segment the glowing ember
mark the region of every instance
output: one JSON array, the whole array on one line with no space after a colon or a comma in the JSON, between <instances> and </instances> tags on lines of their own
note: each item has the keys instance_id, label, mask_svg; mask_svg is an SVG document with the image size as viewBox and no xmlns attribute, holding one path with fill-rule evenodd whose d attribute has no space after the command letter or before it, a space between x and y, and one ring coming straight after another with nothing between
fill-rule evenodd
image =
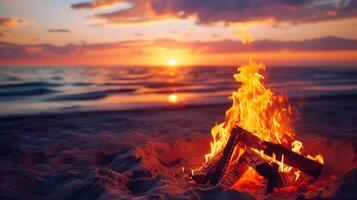
<instances>
[{"instance_id":1,"label":"glowing ember","mask_svg":"<svg viewBox=\"0 0 357 200\"><path fill-rule=\"evenodd\" d=\"M302 142L295 140L295 134L291 126L292 110L288 103L287 98L282 95L276 95L268 88L263 83L264 76L259 72L265 70L265 66L261 63L255 63L251 61L248 65L243 65L238 69L238 73L233 76L237 82L241 84L240 88L232 93L231 98L233 102L232 106L226 113L226 118L224 122L213 127L211 131L212 137L212 141L210 144L211 152L205 155L206 163L218 153L222 151L226 144L233 128L237 125L245 129L254 134L262 140L280 144L286 147L292 147L292 151L301 155L303 146ZM295 174L295 181L299 177L300 171L294 169L284 163L284 154L280 160L276 160L274 155L270 157L255 149L252 149L261 155L264 159L270 163L274 162L279 165L279 171ZM236 160L245 151L237 146L230 162L231 163ZM323 162L322 155L314 157L308 155L307 158L315 160L321 163Z\"/></svg>"}]
</instances>

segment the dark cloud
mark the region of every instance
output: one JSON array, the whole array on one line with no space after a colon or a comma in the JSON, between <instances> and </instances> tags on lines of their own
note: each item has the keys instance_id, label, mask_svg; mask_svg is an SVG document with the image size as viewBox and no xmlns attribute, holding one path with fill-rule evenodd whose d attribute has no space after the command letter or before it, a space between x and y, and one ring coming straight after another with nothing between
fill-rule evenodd
<instances>
[{"instance_id":1,"label":"dark cloud","mask_svg":"<svg viewBox=\"0 0 357 200\"><path fill-rule=\"evenodd\" d=\"M335 37L325 37L316 39L297 41L281 41L263 40L254 42L248 47L239 41L226 40L212 41L205 41L183 42L170 39L162 39L151 41L138 40L109 43L87 44L69 44L65 46L58 46L49 44L29 45L22 45L4 42L0 42L0 59L6 60L27 59L41 59L49 57L64 56L80 56L90 51L94 51L99 53L103 50L110 49L121 49L126 51L133 50L133 52L144 54L144 51L136 51L136 50L148 47L159 46L168 49L186 48L191 50L192 53L201 54L208 54L212 53L217 54L247 52L273 52L289 50L290 51L335 51L350 50L357 51L357 40L337 38Z\"/></svg>"},{"instance_id":2,"label":"dark cloud","mask_svg":"<svg viewBox=\"0 0 357 200\"><path fill-rule=\"evenodd\" d=\"M0 42L0 59L6 60L19 59L30 59L45 58L48 56L52 57L61 56L67 56L80 55L86 52L91 51L98 51L106 49L126 49L134 46L140 45L142 48L146 42L134 41L127 41L107 43L89 44L81 43L83 44L68 44L64 46L58 46L50 44L25 45L6 42Z\"/></svg>"},{"instance_id":3,"label":"dark cloud","mask_svg":"<svg viewBox=\"0 0 357 200\"><path fill-rule=\"evenodd\" d=\"M312 1L310 0L280 0L280 3L283 4L291 6L302 6L308 4L309 1Z\"/></svg>"},{"instance_id":4,"label":"dark cloud","mask_svg":"<svg viewBox=\"0 0 357 200\"><path fill-rule=\"evenodd\" d=\"M117 10L118 11L97 14L96 17L104 19L109 23L123 24L130 23L141 23L158 20L169 17L176 18L182 18L195 17L198 23L206 24L220 22L228 23L233 22L240 22L270 20L298 23L305 22L313 22L334 19L353 17L357 17L357 1L355 0L262 0L179 0L175 1L171 0L129 0L125 1L121 0L93 0L95 1L73 4L72 8L80 9L87 8L94 8L107 5L112 5L117 2L126 2L132 5L130 8Z\"/></svg>"},{"instance_id":5,"label":"dark cloud","mask_svg":"<svg viewBox=\"0 0 357 200\"><path fill-rule=\"evenodd\" d=\"M94 0L96 1L88 2L84 2L73 4L70 6L74 9L86 9L99 8L101 7L113 5L121 1L117 0Z\"/></svg>"},{"instance_id":6,"label":"dark cloud","mask_svg":"<svg viewBox=\"0 0 357 200\"><path fill-rule=\"evenodd\" d=\"M68 33L73 32L69 29L48 29L48 32L53 33Z\"/></svg>"},{"instance_id":7,"label":"dark cloud","mask_svg":"<svg viewBox=\"0 0 357 200\"><path fill-rule=\"evenodd\" d=\"M20 25L22 25L26 23L25 20L14 18L12 18L0 17L0 26L6 27L10 27Z\"/></svg>"}]
</instances>

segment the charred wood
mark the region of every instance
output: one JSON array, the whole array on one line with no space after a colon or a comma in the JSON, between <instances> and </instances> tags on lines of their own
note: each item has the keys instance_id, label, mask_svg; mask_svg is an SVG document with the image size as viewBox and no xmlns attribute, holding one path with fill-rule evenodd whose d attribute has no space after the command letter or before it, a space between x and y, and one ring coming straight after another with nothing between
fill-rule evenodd
<instances>
[{"instance_id":1,"label":"charred wood","mask_svg":"<svg viewBox=\"0 0 357 200\"><path fill-rule=\"evenodd\" d=\"M226 169L228 165L235 147L237 145L239 136L237 132L232 132L228 140L226 145L223 150L222 153L217 154L212 160L211 162L207 162L200 170L192 175L193 180L197 183L201 184L205 184L216 185L222 176L223 176Z\"/></svg>"},{"instance_id":2,"label":"charred wood","mask_svg":"<svg viewBox=\"0 0 357 200\"><path fill-rule=\"evenodd\" d=\"M277 170L264 159L257 153L252 150L248 148L241 158L243 160L250 166L256 170L258 174L264 177L269 181L267 181L266 190L266 194L271 193L274 191L274 187L275 187L278 174Z\"/></svg>"},{"instance_id":3,"label":"charred wood","mask_svg":"<svg viewBox=\"0 0 357 200\"><path fill-rule=\"evenodd\" d=\"M259 150L264 150L264 154L271 156L275 155L277 160L281 160L282 156L284 156L284 163L295 168L297 168L303 172L317 179L322 171L323 165L313 160L309 159L286 148L281 145L261 140L256 136L248 131L245 130L240 127L236 126L232 131L232 133L236 132L240 136L239 141L246 145Z\"/></svg>"},{"instance_id":4,"label":"charred wood","mask_svg":"<svg viewBox=\"0 0 357 200\"><path fill-rule=\"evenodd\" d=\"M279 172L277 176L277 178L275 186L276 188L280 188L289 186L293 184L295 179L295 176L291 173L289 173Z\"/></svg>"},{"instance_id":5,"label":"charred wood","mask_svg":"<svg viewBox=\"0 0 357 200\"><path fill-rule=\"evenodd\" d=\"M196 172L192 175L192 179L194 180L196 184L205 184L209 182L210 180L210 176L213 172L215 167L222 156L222 153L218 153L220 154L215 155L212 159L207 162Z\"/></svg>"},{"instance_id":6,"label":"charred wood","mask_svg":"<svg viewBox=\"0 0 357 200\"><path fill-rule=\"evenodd\" d=\"M224 188L222 189L227 189L231 188L234 184L236 182L240 179L243 174L247 171L249 167L247 163L245 162L240 158L232 164L227 170L224 174L224 175L219 181L217 185L219 187Z\"/></svg>"}]
</instances>

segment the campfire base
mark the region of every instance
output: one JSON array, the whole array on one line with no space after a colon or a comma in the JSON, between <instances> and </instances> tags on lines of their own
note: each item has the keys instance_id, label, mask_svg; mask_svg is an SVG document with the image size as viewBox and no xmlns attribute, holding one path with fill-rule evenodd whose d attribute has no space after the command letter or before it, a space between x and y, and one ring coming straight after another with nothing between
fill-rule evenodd
<instances>
[{"instance_id":1,"label":"campfire base","mask_svg":"<svg viewBox=\"0 0 357 200\"><path fill-rule=\"evenodd\" d=\"M257 173L267 179L266 194L273 192L275 187L280 188L288 186L294 182L295 178L293 174L278 172L278 167L273 164L269 164L265 159L251 149L252 148L256 148L259 150L264 150L264 154L271 156L275 154L278 159L284 156L285 163L300 170L305 173L317 179L321 172L323 165L317 162L295 153L288 149L280 145L265 141L262 142L261 140L251 133L239 127L235 127L232 131L229 139L225 147L222 152L218 154L192 175L193 180L198 184L208 184L213 186L216 185L225 189L230 188L245 172L249 166L255 169ZM242 144L245 149L245 151L241 157L236 161L226 170L231 158L234 149L238 142Z\"/></svg>"}]
</instances>

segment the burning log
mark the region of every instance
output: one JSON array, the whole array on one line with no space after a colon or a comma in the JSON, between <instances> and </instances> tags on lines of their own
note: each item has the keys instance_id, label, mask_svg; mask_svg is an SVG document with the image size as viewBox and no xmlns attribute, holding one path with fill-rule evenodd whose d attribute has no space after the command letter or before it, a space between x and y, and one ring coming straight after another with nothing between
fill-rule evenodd
<instances>
[{"instance_id":1,"label":"burning log","mask_svg":"<svg viewBox=\"0 0 357 200\"><path fill-rule=\"evenodd\" d=\"M284 155L284 163L290 166L297 168L303 172L317 179L321 172L323 165L313 160L307 158L290 150L286 148L281 145L265 141L261 141L258 137L247 131L238 126L236 126L231 132L240 135L239 140L246 145L260 150L263 150L265 155L271 156L275 155L277 160L281 160Z\"/></svg>"},{"instance_id":2,"label":"burning log","mask_svg":"<svg viewBox=\"0 0 357 200\"><path fill-rule=\"evenodd\" d=\"M236 132L232 132L225 147L222 152L223 153L218 154L212 159L208 162L197 172L192 175L193 180L197 183L200 184L204 184L208 183L212 185L216 185L221 177L222 177L227 166L231 158L234 149L238 142L239 134Z\"/></svg>"},{"instance_id":3,"label":"burning log","mask_svg":"<svg viewBox=\"0 0 357 200\"><path fill-rule=\"evenodd\" d=\"M293 174L281 172L278 172L278 168L277 167L270 164L263 158L257 153L250 149L247 149L245 153L242 155L241 159L256 170L258 174L264 177L269 181L267 181L266 190L266 194L272 193L275 187L280 188L285 187L291 185L294 181L295 178Z\"/></svg>"},{"instance_id":4,"label":"burning log","mask_svg":"<svg viewBox=\"0 0 357 200\"><path fill-rule=\"evenodd\" d=\"M310 175L316 179L320 176L323 166L323 164L307 158L288 149L280 145L265 141L264 144L266 147L264 150L264 154L268 155L269 156L273 156L274 153L275 155L277 160L281 160L281 159L284 155L284 163L285 163L300 170L306 174Z\"/></svg>"},{"instance_id":5,"label":"burning log","mask_svg":"<svg viewBox=\"0 0 357 200\"><path fill-rule=\"evenodd\" d=\"M266 188L266 194L271 193L273 192L274 188L276 185L278 174L277 170L264 159L257 153L250 149L247 149L245 153L242 155L241 159L245 161L248 165L252 167L256 170L258 174L264 177L268 180Z\"/></svg>"},{"instance_id":6,"label":"burning log","mask_svg":"<svg viewBox=\"0 0 357 200\"><path fill-rule=\"evenodd\" d=\"M228 189L233 186L236 181L239 180L242 175L247 171L249 167L247 163L245 162L240 158L238 160L233 163L224 175L220 180L217 185L217 186L222 188L224 189Z\"/></svg>"},{"instance_id":7,"label":"burning log","mask_svg":"<svg viewBox=\"0 0 357 200\"><path fill-rule=\"evenodd\" d=\"M275 185L276 188L281 188L289 186L293 184L295 180L295 178L293 174L289 173L279 172L277 176L277 177Z\"/></svg>"},{"instance_id":8,"label":"burning log","mask_svg":"<svg viewBox=\"0 0 357 200\"><path fill-rule=\"evenodd\" d=\"M256 170L258 174L266 178L267 180L266 190L265 193L268 194L273 192L275 187L280 188L288 186L293 184L295 177L293 174L281 172L278 172L278 169L270 164L263 158L257 153L250 149L247 149L241 157L236 161L232 165L220 180L216 186L220 187L224 189L229 189L247 170L249 166Z\"/></svg>"},{"instance_id":9,"label":"burning log","mask_svg":"<svg viewBox=\"0 0 357 200\"><path fill-rule=\"evenodd\" d=\"M218 154L210 160L203 165L199 170L192 175L193 180L197 183L195 184L204 184L208 183L210 179L210 175L213 173L214 169L214 168L217 164L217 163L220 159L222 157L222 153L221 153L219 154Z\"/></svg>"}]
</instances>

